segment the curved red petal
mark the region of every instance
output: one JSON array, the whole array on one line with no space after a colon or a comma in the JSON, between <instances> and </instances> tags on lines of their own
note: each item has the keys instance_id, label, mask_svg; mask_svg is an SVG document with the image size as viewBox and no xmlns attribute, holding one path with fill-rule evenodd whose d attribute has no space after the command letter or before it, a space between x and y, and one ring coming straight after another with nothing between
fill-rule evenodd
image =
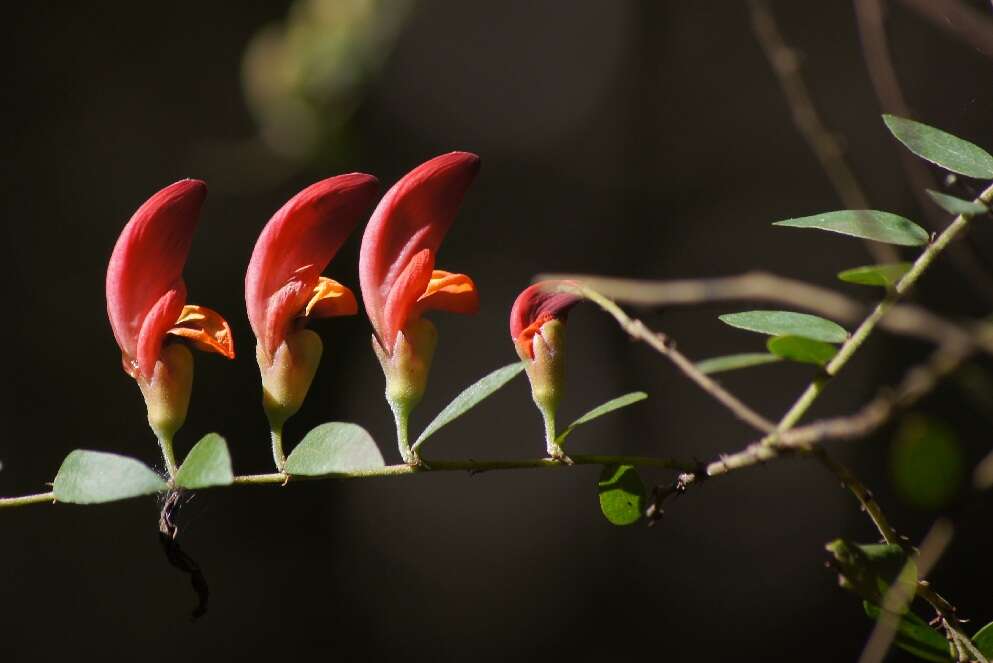
<instances>
[{"instance_id":1,"label":"curved red petal","mask_svg":"<svg viewBox=\"0 0 993 663\"><path fill-rule=\"evenodd\" d=\"M180 279L173 287L166 291L150 309L144 319L137 340L137 353L136 358L138 375L146 379L151 379L155 365L160 355L165 337L168 331L173 328L183 311L186 298L186 287Z\"/></svg>"},{"instance_id":2,"label":"curved red petal","mask_svg":"<svg viewBox=\"0 0 993 663\"><path fill-rule=\"evenodd\" d=\"M179 284L202 204L206 196L206 186L203 181L187 179L173 184L159 191L141 205L128 222L117 241L108 268L106 280L106 292L108 315L115 338L127 361L132 362L138 359L139 336L149 312L164 295Z\"/></svg>"},{"instance_id":3,"label":"curved red petal","mask_svg":"<svg viewBox=\"0 0 993 663\"><path fill-rule=\"evenodd\" d=\"M372 204L378 188L378 179L358 172L329 178L311 185L298 193L273 215L257 240L246 275L246 304L250 323L255 334L271 354L281 343L292 321L306 304L319 276Z\"/></svg>"},{"instance_id":4,"label":"curved red petal","mask_svg":"<svg viewBox=\"0 0 993 663\"><path fill-rule=\"evenodd\" d=\"M414 315L418 299L426 291L432 275L434 259L431 250L423 249L411 258L403 271L395 280L383 309L383 322L384 332L381 338L381 345L391 353L396 340L397 333L403 329Z\"/></svg>"},{"instance_id":5,"label":"curved red petal","mask_svg":"<svg viewBox=\"0 0 993 663\"><path fill-rule=\"evenodd\" d=\"M465 152L451 152L425 162L400 179L385 195L373 213L362 240L359 269L362 296L367 313L378 337L390 346L399 329L395 326L402 317L397 315L399 293L392 292L414 256L425 250L434 256L453 221L466 191L478 172L481 162L477 155ZM405 290L406 296L416 300L424 291ZM387 302L394 307L387 322Z\"/></svg>"},{"instance_id":6,"label":"curved red petal","mask_svg":"<svg viewBox=\"0 0 993 663\"><path fill-rule=\"evenodd\" d=\"M512 339L516 340L526 331L533 326L537 327L553 318L564 320L572 306L582 299L579 295L555 290L559 286L572 283L568 281L552 281L539 282L525 289L517 298L512 308L510 318L510 331Z\"/></svg>"}]
</instances>

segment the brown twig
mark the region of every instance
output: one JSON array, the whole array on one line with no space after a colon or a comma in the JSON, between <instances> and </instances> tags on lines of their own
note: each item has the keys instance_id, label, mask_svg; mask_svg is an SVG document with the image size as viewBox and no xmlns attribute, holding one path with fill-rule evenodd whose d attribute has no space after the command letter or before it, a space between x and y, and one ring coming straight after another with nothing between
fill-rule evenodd
<instances>
[{"instance_id":1,"label":"brown twig","mask_svg":"<svg viewBox=\"0 0 993 663\"><path fill-rule=\"evenodd\" d=\"M780 84L795 125L817 158L843 205L851 210L864 210L869 208L869 203L851 168L846 161L842 147L831 131L826 127L813 102L811 94L801 74L798 53L785 43L766 0L750 0L749 5L753 31ZM875 260L886 263L898 260L898 253L889 245L866 240L864 244Z\"/></svg>"},{"instance_id":2,"label":"brown twig","mask_svg":"<svg viewBox=\"0 0 993 663\"><path fill-rule=\"evenodd\" d=\"M639 320L632 319L615 303L595 290L579 286L567 285L562 287L575 289L582 296L598 305L615 319L622 329L633 338L643 341L668 359L693 382L723 405L738 418L762 433L770 433L775 430L775 424L756 412L700 370L689 360L675 348L675 344L665 335L650 329Z\"/></svg>"},{"instance_id":3,"label":"brown twig","mask_svg":"<svg viewBox=\"0 0 993 663\"><path fill-rule=\"evenodd\" d=\"M937 27L951 33L985 56L993 58L993 22L982 13L962 2L954 0L901 0L903 4L931 22Z\"/></svg>"},{"instance_id":4,"label":"brown twig","mask_svg":"<svg viewBox=\"0 0 993 663\"><path fill-rule=\"evenodd\" d=\"M540 274L533 281L554 280L569 280L577 282L619 303L638 306L655 307L678 306L727 301L766 301L814 312L842 323L852 323L863 320L869 309L855 301L830 289L760 271L756 271L734 276L696 279L662 280L641 280L578 274ZM952 339L964 342L971 336L970 332L951 322L918 306L896 303L879 323L882 328L894 333L922 339L940 344ZM983 349L993 354L993 340L983 339Z\"/></svg>"}]
</instances>

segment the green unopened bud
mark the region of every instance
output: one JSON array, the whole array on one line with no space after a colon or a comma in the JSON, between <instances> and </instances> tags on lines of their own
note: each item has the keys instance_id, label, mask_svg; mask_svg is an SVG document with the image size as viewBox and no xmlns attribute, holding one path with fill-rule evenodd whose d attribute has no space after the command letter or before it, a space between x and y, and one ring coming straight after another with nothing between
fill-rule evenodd
<instances>
[{"instance_id":1,"label":"green unopened bud","mask_svg":"<svg viewBox=\"0 0 993 663\"><path fill-rule=\"evenodd\" d=\"M154 367L152 376L150 380L138 379L137 381L146 403L149 424L159 441L170 475L175 473L176 465L172 450L172 441L175 434L185 422L189 406L193 377L193 358L189 349L183 343L173 343L164 347L159 358Z\"/></svg>"},{"instance_id":2,"label":"green unopened bud","mask_svg":"<svg viewBox=\"0 0 993 663\"><path fill-rule=\"evenodd\" d=\"M266 356L261 346L257 345L256 354L261 375L263 390L263 405L271 427L274 431L281 430L286 420L298 412L302 405L311 385L321 358L323 347L320 337L308 328L291 332L278 347L271 358Z\"/></svg>"},{"instance_id":3,"label":"green unopened bud","mask_svg":"<svg viewBox=\"0 0 993 663\"><path fill-rule=\"evenodd\" d=\"M408 463L415 464L419 462L415 453L410 450L408 438L408 422L410 414L423 397L437 341L437 330L431 322L419 318L398 333L392 353L387 353L373 337L373 346L382 366L386 380L386 399L394 415L397 427L398 443L402 457Z\"/></svg>"},{"instance_id":4,"label":"green unopened bud","mask_svg":"<svg viewBox=\"0 0 993 663\"><path fill-rule=\"evenodd\" d=\"M563 395L564 387L565 349L565 324L557 319L552 319L542 325L531 339L531 349L517 345L518 352L524 364L532 389L532 397L544 420L547 452L554 458L565 458L564 452L556 441L555 416Z\"/></svg>"}]
</instances>

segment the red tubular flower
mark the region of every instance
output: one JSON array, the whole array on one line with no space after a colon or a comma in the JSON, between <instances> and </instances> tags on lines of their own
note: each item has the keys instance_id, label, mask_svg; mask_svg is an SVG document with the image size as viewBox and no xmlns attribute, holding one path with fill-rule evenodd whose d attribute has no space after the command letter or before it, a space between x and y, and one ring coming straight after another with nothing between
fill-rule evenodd
<instances>
[{"instance_id":1,"label":"red tubular flower","mask_svg":"<svg viewBox=\"0 0 993 663\"><path fill-rule=\"evenodd\" d=\"M424 312L434 309L470 314L478 310L479 302L475 285L468 276L435 269L435 257L442 240L453 222L463 197L479 170L479 156L464 152L452 152L425 162L400 179L381 200L370 220L363 237L360 254L360 279L365 308L374 330L373 346L382 364L387 383L387 399L396 417L401 453L408 462L418 462L407 443L407 418L423 395L436 341L436 331L431 323L421 318Z\"/></svg>"},{"instance_id":2,"label":"red tubular flower","mask_svg":"<svg viewBox=\"0 0 993 663\"><path fill-rule=\"evenodd\" d=\"M208 308L186 304L186 288L182 275L201 207L206 195L206 186L202 181L187 179L168 186L151 197L135 212L118 239L109 264L106 281L106 292L109 320L122 354L124 370L138 382L147 403L150 424L160 441L170 472L175 466L171 449L171 438L186 420L192 378L192 357L182 344L166 344L169 335L187 339L197 348L234 358L234 350L230 327L220 315Z\"/></svg>"},{"instance_id":3,"label":"red tubular flower","mask_svg":"<svg viewBox=\"0 0 993 663\"><path fill-rule=\"evenodd\" d=\"M309 389L322 353L322 343L316 333L303 328L309 318L353 315L358 311L354 294L343 285L321 274L373 202L378 186L377 179L367 174L353 173L321 180L299 192L274 214L257 240L246 275L246 305L251 326L257 338L257 355L264 391L263 403L273 432L274 456L279 467L284 462L279 436L285 420L298 411Z\"/></svg>"},{"instance_id":4,"label":"red tubular flower","mask_svg":"<svg viewBox=\"0 0 993 663\"><path fill-rule=\"evenodd\" d=\"M512 308L510 318L510 332L519 356L523 362L532 387L532 396L544 419L547 451L552 457L564 459L564 453L556 441L555 416L562 395L564 383L564 324L569 310L582 298L567 288L577 285L568 281L545 281L530 286L519 295Z\"/></svg>"}]
</instances>

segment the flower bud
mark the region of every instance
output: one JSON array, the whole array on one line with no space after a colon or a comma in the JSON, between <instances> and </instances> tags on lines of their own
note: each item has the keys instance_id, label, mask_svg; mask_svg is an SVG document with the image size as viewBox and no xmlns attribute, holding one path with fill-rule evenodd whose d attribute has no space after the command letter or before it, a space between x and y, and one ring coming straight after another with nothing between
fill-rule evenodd
<instances>
[{"instance_id":1,"label":"flower bud","mask_svg":"<svg viewBox=\"0 0 993 663\"><path fill-rule=\"evenodd\" d=\"M193 377L193 356L184 343L170 343L163 347L162 351L154 366L152 377L148 380L141 378L137 380L146 403L149 424L161 443L170 444L173 437L185 422L190 400Z\"/></svg>"},{"instance_id":2,"label":"flower bud","mask_svg":"<svg viewBox=\"0 0 993 663\"><path fill-rule=\"evenodd\" d=\"M319 335L308 329L301 329L289 333L277 348L272 358L266 357L261 343L257 344L256 354L262 380L263 392L263 405L272 430L281 430L284 422L300 410L314 377L322 355L323 345Z\"/></svg>"},{"instance_id":3,"label":"flower bud","mask_svg":"<svg viewBox=\"0 0 993 663\"><path fill-rule=\"evenodd\" d=\"M531 340L532 356L518 345L518 352L525 365L525 369L531 384L533 401L546 417L553 418L561 401L564 387L565 349L565 326L563 322L553 318L542 325Z\"/></svg>"}]
</instances>

